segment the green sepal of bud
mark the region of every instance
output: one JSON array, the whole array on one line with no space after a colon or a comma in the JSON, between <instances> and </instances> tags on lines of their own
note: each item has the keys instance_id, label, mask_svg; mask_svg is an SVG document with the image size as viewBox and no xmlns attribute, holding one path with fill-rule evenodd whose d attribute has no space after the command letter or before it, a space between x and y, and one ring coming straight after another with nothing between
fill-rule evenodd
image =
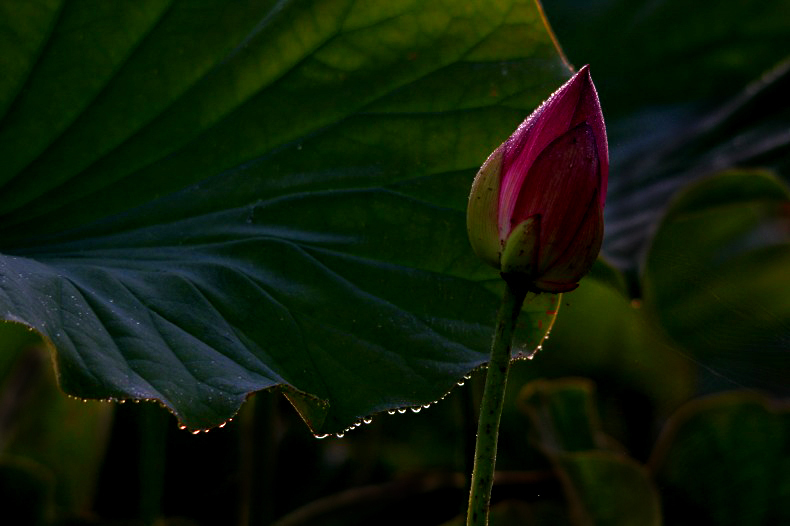
<instances>
[{"instance_id":1,"label":"green sepal of bud","mask_svg":"<svg viewBox=\"0 0 790 526\"><path fill-rule=\"evenodd\" d=\"M498 217L499 199L503 153L502 148L498 148L492 153L481 167L476 176L473 183L468 204L467 217L467 228L470 242L475 253L479 258L496 268L500 269L500 260L499 253L501 248L499 238Z\"/></svg>"},{"instance_id":2,"label":"green sepal of bud","mask_svg":"<svg viewBox=\"0 0 790 526\"><path fill-rule=\"evenodd\" d=\"M500 266L502 274L519 274L525 276L533 276L538 272L539 252L539 244L541 216L537 215L529 218L518 224L511 232L504 245L501 256Z\"/></svg>"}]
</instances>

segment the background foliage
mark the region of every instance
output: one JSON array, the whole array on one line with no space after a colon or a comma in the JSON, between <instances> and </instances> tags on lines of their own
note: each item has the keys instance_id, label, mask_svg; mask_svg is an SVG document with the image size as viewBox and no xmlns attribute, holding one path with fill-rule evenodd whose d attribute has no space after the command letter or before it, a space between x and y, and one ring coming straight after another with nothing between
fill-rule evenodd
<instances>
[{"instance_id":1,"label":"background foliage","mask_svg":"<svg viewBox=\"0 0 790 526\"><path fill-rule=\"evenodd\" d=\"M7 514L17 509L32 524L344 524L450 524L463 508L480 373L463 378L485 360L497 298L496 276L473 260L464 231L465 196L479 163L569 73L532 1L355 3L319 0L308 2L65 2L2 2L1 108L0 300L7 323L0 325L0 494ZM780 524L790 521L788 385L790 210L788 189L790 10L785 2L649 2L556 0L542 6L570 62L590 64L607 120L612 161L604 258L576 292L539 299L527 308L520 343L527 354L551 325L559 300L561 312L542 352L514 368L502 432L493 524ZM180 420L152 404L86 403L62 396L47 358L56 349L59 386L78 397L161 400ZM276 386L284 390L256 394L228 426L195 436L178 429L177 422L195 430L225 423L251 392ZM310 433L343 432L382 411L358 431L318 441Z\"/></svg>"}]
</instances>

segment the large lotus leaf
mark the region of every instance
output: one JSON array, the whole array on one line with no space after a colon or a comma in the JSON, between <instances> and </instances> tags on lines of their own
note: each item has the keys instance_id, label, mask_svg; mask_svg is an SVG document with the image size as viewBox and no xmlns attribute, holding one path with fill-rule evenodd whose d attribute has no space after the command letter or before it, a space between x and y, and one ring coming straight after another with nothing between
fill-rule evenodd
<instances>
[{"instance_id":1,"label":"large lotus leaf","mask_svg":"<svg viewBox=\"0 0 790 526\"><path fill-rule=\"evenodd\" d=\"M790 190L768 172L725 172L700 182L678 196L659 227L650 250L645 273L645 304L650 307L668 335L694 359L729 381L752 387L760 387L787 394L790 374L790 354L787 343L790 332L787 322L790 317L790 283L787 278L787 270L790 266Z\"/></svg>"},{"instance_id":2,"label":"large lotus leaf","mask_svg":"<svg viewBox=\"0 0 790 526\"><path fill-rule=\"evenodd\" d=\"M668 523L680 525L703 524L750 526L754 525L783 524L790 522L790 413L786 404L780 404L756 393L740 391L721 394L697 400L684 407L669 420L656 445L650 464L663 494Z\"/></svg>"},{"instance_id":3,"label":"large lotus leaf","mask_svg":"<svg viewBox=\"0 0 790 526\"><path fill-rule=\"evenodd\" d=\"M371 413L398 406L424 404L437 400L465 374L485 362L500 291L496 274L476 261L466 239L464 216L467 192L478 166L530 111L569 75L532 0L419 3L407 0L366 3L337 0L248 2L187 1L4 3L0 129L0 310L3 319L33 326L56 352L60 385L80 398L159 399L190 429L212 428L231 417L249 393L281 385L316 433L341 431ZM536 346L554 318L558 297L540 296L525 308L525 344Z\"/></svg>"}]
</instances>

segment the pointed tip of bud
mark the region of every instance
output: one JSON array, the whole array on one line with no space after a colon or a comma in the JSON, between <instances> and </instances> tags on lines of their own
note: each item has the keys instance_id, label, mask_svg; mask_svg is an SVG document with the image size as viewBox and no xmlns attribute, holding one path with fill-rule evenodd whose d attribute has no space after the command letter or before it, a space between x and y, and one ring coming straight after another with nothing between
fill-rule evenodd
<instances>
[{"instance_id":1,"label":"pointed tip of bud","mask_svg":"<svg viewBox=\"0 0 790 526\"><path fill-rule=\"evenodd\" d=\"M520 273L529 277L537 290L560 292L574 289L597 256L603 231L602 211L605 201L609 164L606 131L597 92L591 78L589 65L585 65L533 112L489 158L478 173L470 196L467 224L472 245L479 257L506 273Z\"/></svg>"}]
</instances>

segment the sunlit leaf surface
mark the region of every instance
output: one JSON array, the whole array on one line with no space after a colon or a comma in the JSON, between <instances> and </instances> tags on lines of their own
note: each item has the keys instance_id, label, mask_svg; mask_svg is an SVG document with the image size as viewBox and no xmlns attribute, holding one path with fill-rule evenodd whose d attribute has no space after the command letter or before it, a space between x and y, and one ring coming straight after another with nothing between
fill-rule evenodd
<instances>
[{"instance_id":1,"label":"sunlit leaf surface","mask_svg":"<svg viewBox=\"0 0 790 526\"><path fill-rule=\"evenodd\" d=\"M496 274L477 262L469 249L464 226L465 198L477 167L535 106L569 76L532 1L418 3L405 0L369 3L335 0L258 2L181 2L152 0L120 4L99 1L43 2L3 7L0 94L0 315L35 328L56 352L60 386L81 398L159 399L190 429L212 428L232 417L249 393L281 385L316 433L339 432L375 411L436 401L486 358L499 293ZM550 329L558 298L546 297L526 307L525 325Z\"/></svg>"}]
</instances>

